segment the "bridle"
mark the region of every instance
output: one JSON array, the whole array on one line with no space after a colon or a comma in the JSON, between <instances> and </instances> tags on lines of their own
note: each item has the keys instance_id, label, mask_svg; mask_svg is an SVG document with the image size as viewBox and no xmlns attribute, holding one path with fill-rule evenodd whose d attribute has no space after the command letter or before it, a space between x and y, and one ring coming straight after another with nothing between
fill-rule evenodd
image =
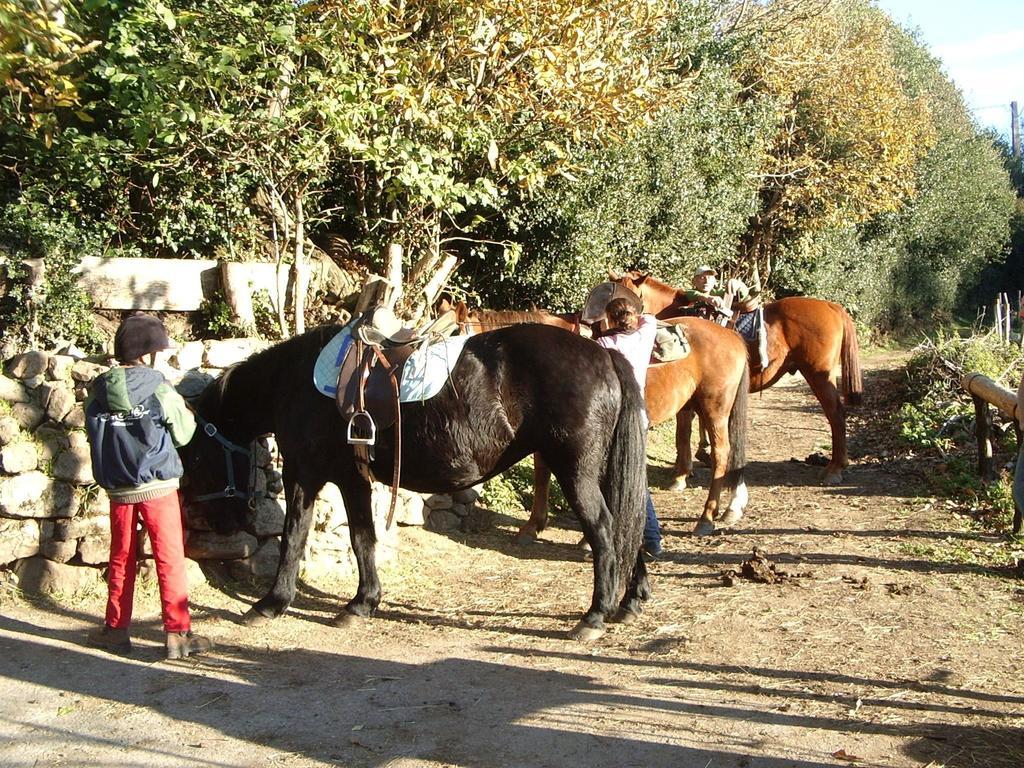
<instances>
[{"instance_id":1,"label":"bridle","mask_svg":"<svg viewBox=\"0 0 1024 768\"><path fill-rule=\"evenodd\" d=\"M193 497L193 501L200 502L216 499L237 498L246 501L250 509L254 509L256 501L254 492L256 471L255 452L253 447L243 447L227 439L214 424L205 420L197 413L193 411L196 420L205 435L215 440L222 448L225 460L227 483L223 490ZM239 454L244 456L248 459L250 468L248 487L244 490L236 488L232 454Z\"/></svg>"}]
</instances>

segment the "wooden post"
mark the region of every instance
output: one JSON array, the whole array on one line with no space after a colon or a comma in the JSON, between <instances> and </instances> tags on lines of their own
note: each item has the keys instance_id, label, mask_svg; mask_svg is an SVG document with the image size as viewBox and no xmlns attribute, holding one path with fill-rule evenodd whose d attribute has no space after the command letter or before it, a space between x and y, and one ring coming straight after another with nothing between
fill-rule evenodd
<instances>
[{"instance_id":1,"label":"wooden post","mask_svg":"<svg viewBox=\"0 0 1024 768\"><path fill-rule=\"evenodd\" d=\"M220 266L221 280L224 296L232 312L233 320L249 327L255 327L255 319L251 289L246 272L246 265L238 262L222 262Z\"/></svg>"},{"instance_id":2,"label":"wooden post","mask_svg":"<svg viewBox=\"0 0 1024 768\"><path fill-rule=\"evenodd\" d=\"M991 430L991 416L987 401L974 394L972 398L975 406L976 424L976 437L978 448L978 467L979 475L983 481L989 481L992 476L992 462L993 454L990 436Z\"/></svg>"},{"instance_id":3,"label":"wooden post","mask_svg":"<svg viewBox=\"0 0 1024 768\"><path fill-rule=\"evenodd\" d=\"M988 403L992 404L1013 419L1019 419L1017 397L1012 391L1000 386L984 375L975 372L963 375L960 380L961 387L973 396L981 397Z\"/></svg>"},{"instance_id":4,"label":"wooden post","mask_svg":"<svg viewBox=\"0 0 1024 768\"><path fill-rule=\"evenodd\" d=\"M386 303L388 307L393 309L402 296L403 292L402 266L403 262L403 247L397 243L389 243L387 250L387 280L391 284L392 288L391 292L387 299Z\"/></svg>"},{"instance_id":5,"label":"wooden post","mask_svg":"<svg viewBox=\"0 0 1024 768\"><path fill-rule=\"evenodd\" d=\"M375 275L368 275L353 310L353 317L358 316L378 306L388 305L388 299L391 289L390 282L385 278Z\"/></svg>"},{"instance_id":6,"label":"wooden post","mask_svg":"<svg viewBox=\"0 0 1024 768\"><path fill-rule=\"evenodd\" d=\"M1024 293L1018 289L1017 299L1018 315L1020 322L1021 331L1019 341L1019 346L1024 350Z\"/></svg>"}]
</instances>

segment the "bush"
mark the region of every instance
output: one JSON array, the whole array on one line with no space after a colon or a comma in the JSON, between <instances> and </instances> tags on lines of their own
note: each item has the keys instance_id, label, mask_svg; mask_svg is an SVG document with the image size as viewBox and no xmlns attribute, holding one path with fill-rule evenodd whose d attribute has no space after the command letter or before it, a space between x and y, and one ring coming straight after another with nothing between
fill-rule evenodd
<instances>
[{"instance_id":1,"label":"bush","mask_svg":"<svg viewBox=\"0 0 1024 768\"><path fill-rule=\"evenodd\" d=\"M90 300L78 287L75 275L82 256L101 253L102 236L98 232L79 225L66 216L50 214L41 206L26 203L6 207L0 220L0 252L7 256L7 290L0 305L0 324L4 329L1 342L7 351L34 346L55 347L73 343L87 352L99 351L103 338L92 323ZM25 281L27 271L22 261L42 257L45 269L43 284L32 290Z\"/></svg>"},{"instance_id":2,"label":"bush","mask_svg":"<svg viewBox=\"0 0 1024 768\"><path fill-rule=\"evenodd\" d=\"M1008 528L1013 514L1012 473L1003 472L992 482L984 483L977 477L974 430L974 410L972 397L959 385L962 373L976 371L1005 386L1019 382L1024 372L1024 355L1019 348L1002 340L994 333L974 333L967 336L940 334L919 346L908 364L908 400L896 414L898 432L906 445L918 451L935 453L939 461L930 479L937 494L956 500L960 507L985 526L1000 529ZM1001 429L994 430L993 439L995 453L1009 460L1014 455L1016 446L1010 419L993 408L994 420Z\"/></svg>"},{"instance_id":3,"label":"bush","mask_svg":"<svg viewBox=\"0 0 1024 768\"><path fill-rule=\"evenodd\" d=\"M518 517L522 515L523 510L530 510L532 506L534 460L530 457L515 465L502 474L489 480L484 484L481 495L480 504L494 511ZM573 514L556 480L552 479L549 496L549 515Z\"/></svg>"}]
</instances>

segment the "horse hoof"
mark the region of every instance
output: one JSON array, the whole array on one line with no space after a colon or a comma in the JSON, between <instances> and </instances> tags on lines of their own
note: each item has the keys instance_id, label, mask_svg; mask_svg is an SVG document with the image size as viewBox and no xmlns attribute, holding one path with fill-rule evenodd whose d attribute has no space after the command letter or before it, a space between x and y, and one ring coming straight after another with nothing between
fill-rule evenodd
<instances>
[{"instance_id":1,"label":"horse hoof","mask_svg":"<svg viewBox=\"0 0 1024 768\"><path fill-rule=\"evenodd\" d=\"M836 485L843 482L843 474L841 470L827 471L823 479L823 485Z\"/></svg>"},{"instance_id":2,"label":"horse hoof","mask_svg":"<svg viewBox=\"0 0 1024 768\"><path fill-rule=\"evenodd\" d=\"M729 527L733 526L741 520L744 514L742 510L728 508L716 521L716 527Z\"/></svg>"},{"instance_id":3,"label":"horse hoof","mask_svg":"<svg viewBox=\"0 0 1024 768\"><path fill-rule=\"evenodd\" d=\"M538 537L537 533L531 530L521 530L514 536L513 543L520 545L532 544L538 541Z\"/></svg>"},{"instance_id":4,"label":"horse hoof","mask_svg":"<svg viewBox=\"0 0 1024 768\"><path fill-rule=\"evenodd\" d=\"M604 627L595 627L581 622L569 632L569 638L576 641L584 643L591 642L601 637L606 631Z\"/></svg>"},{"instance_id":5,"label":"horse hoof","mask_svg":"<svg viewBox=\"0 0 1024 768\"><path fill-rule=\"evenodd\" d=\"M714 533L715 529L715 523L701 519L694 529L694 535L700 537L708 536Z\"/></svg>"},{"instance_id":6,"label":"horse hoof","mask_svg":"<svg viewBox=\"0 0 1024 768\"><path fill-rule=\"evenodd\" d=\"M272 621L272 617L267 616L259 611L255 608L251 608L240 618L240 623L248 627L257 627L267 624Z\"/></svg>"},{"instance_id":7,"label":"horse hoof","mask_svg":"<svg viewBox=\"0 0 1024 768\"><path fill-rule=\"evenodd\" d=\"M697 461L705 465L709 466L712 464L712 460L711 456L707 450L701 448L695 453L694 457Z\"/></svg>"},{"instance_id":8,"label":"horse hoof","mask_svg":"<svg viewBox=\"0 0 1024 768\"><path fill-rule=\"evenodd\" d=\"M330 623L335 627L344 629L353 628L362 624L365 618L347 611L343 611L336 616Z\"/></svg>"},{"instance_id":9,"label":"horse hoof","mask_svg":"<svg viewBox=\"0 0 1024 768\"><path fill-rule=\"evenodd\" d=\"M616 613L612 616L611 621L617 623L628 625L634 623L639 617L639 613L629 610L623 608L619 608Z\"/></svg>"},{"instance_id":10,"label":"horse hoof","mask_svg":"<svg viewBox=\"0 0 1024 768\"><path fill-rule=\"evenodd\" d=\"M687 490L687 478L684 476L676 479L669 487L669 491L677 492L681 492Z\"/></svg>"}]
</instances>

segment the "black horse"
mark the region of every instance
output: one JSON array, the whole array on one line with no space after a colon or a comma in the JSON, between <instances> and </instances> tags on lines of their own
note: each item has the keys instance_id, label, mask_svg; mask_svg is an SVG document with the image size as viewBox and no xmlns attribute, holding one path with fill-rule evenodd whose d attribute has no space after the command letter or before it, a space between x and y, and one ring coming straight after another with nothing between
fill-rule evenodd
<instances>
[{"instance_id":1,"label":"black horse","mask_svg":"<svg viewBox=\"0 0 1024 768\"><path fill-rule=\"evenodd\" d=\"M499 474L533 452L539 453L558 479L593 551L594 587L591 606L569 636L583 641L600 637L625 580L629 579L615 619L629 622L650 594L646 570L640 551L646 478L642 396L626 359L562 329L523 324L470 338L439 395L422 402L401 405L401 486L414 491L438 493L462 489ZM359 575L358 592L334 621L339 626L373 613L382 598L375 562L370 485L358 472L337 404L314 389L311 375L318 354L340 328L322 327L278 344L230 368L198 396L193 406L206 425L183 451L187 480L183 493L222 529L239 528L249 511L243 499L216 492L249 475L247 452L231 449L273 432L281 452L287 507L279 568L272 589L245 614L246 623L256 623L281 615L294 599L298 566L310 526L314 498L326 482L334 482L343 493ZM393 474L394 428L378 433L373 473L387 483Z\"/></svg>"}]
</instances>

